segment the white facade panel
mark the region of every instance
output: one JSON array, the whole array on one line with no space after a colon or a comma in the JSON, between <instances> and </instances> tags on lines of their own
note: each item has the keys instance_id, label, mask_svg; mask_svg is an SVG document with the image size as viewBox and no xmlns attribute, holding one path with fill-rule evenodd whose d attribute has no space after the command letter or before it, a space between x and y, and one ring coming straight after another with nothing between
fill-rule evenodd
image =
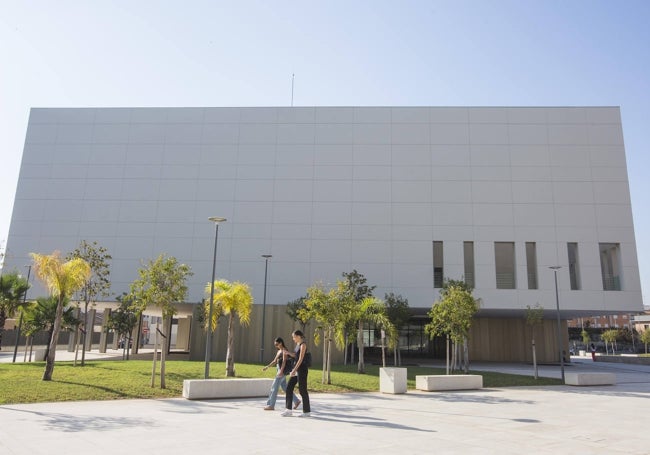
<instances>
[{"instance_id":1,"label":"white facade panel","mask_svg":"<svg viewBox=\"0 0 650 455\"><path fill-rule=\"evenodd\" d=\"M200 301L210 268L215 228L206 218L219 215L228 219L219 229L217 276L233 280L249 280L258 292L264 253L274 254L269 292L278 305L298 298L317 280L333 286L342 273L357 268L378 290L401 293L416 308L429 308L434 298L432 241L443 241L445 278L460 279L464 273L463 242L474 241L475 295L482 298L482 311L523 311L526 304L554 300L553 264L562 266L558 274L563 311L633 311L642 307L621 122L618 108L410 107L268 107L242 108L34 109L31 113L8 244L7 267L23 267L31 251L73 250L82 239L103 243L114 258L113 293L126 291L141 262L165 252L192 266L189 301ZM515 242L516 290L496 290L494 241ZM622 291L603 291L598 243L620 244ZM567 242L578 242L581 291L569 290ZM539 290L527 290L525 242L536 242Z\"/></svg>"}]
</instances>

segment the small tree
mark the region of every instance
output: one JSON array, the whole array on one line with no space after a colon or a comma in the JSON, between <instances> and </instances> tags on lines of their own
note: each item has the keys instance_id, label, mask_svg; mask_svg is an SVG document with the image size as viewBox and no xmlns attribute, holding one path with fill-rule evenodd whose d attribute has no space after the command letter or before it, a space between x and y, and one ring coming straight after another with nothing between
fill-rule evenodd
<instances>
[{"instance_id":1,"label":"small tree","mask_svg":"<svg viewBox=\"0 0 650 455\"><path fill-rule=\"evenodd\" d=\"M463 345L465 354L464 371L468 373L469 365L467 355L467 339L473 318L479 307L479 303L473 296L467 285L461 281L448 280L440 291L441 299L434 303L427 315L432 319L429 323L425 325L425 331L432 339L437 335L445 335L457 346ZM449 351L447 348L447 364L449 364Z\"/></svg>"},{"instance_id":2,"label":"small tree","mask_svg":"<svg viewBox=\"0 0 650 455\"><path fill-rule=\"evenodd\" d=\"M609 329L611 330L607 330L602 333L601 337L605 343L606 353L607 355L608 353L608 349L607 344L610 343L612 347L612 354L615 354L615 351L614 344L617 339L619 335L619 334L618 330L614 329Z\"/></svg>"},{"instance_id":3,"label":"small tree","mask_svg":"<svg viewBox=\"0 0 650 455\"><path fill-rule=\"evenodd\" d=\"M591 338L589 332L585 329L583 328L581 332L581 337L582 341L586 348L588 347L591 340Z\"/></svg>"},{"instance_id":4,"label":"small tree","mask_svg":"<svg viewBox=\"0 0 650 455\"><path fill-rule=\"evenodd\" d=\"M30 286L27 280L16 272L11 272L7 274L0 275L0 348L1 350L2 337L4 330L6 319L15 315L16 311L22 307L25 295Z\"/></svg>"},{"instance_id":5,"label":"small tree","mask_svg":"<svg viewBox=\"0 0 650 455\"><path fill-rule=\"evenodd\" d=\"M345 340L346 352L347 357L348 337L350 333L357 335L358 358L358 372L363 373L365 369L363 358L363 321L360 319L362 315L361 308L363 300L369 297L373 297L373 292L376 286L368 286L366 277L355 269L352 272L342 273L344 280L337 285L340 293L340 298L344 299L349 310L345 316L344 327L343 326Z\"/></svg>"},{"instance_id":6,"label":"small tree","mask_svg":"<svg viewBox=\"0 0 650 455\"><path fill-rule=\"evenodd\" d=\"M91 274L82 287L77 293L78 299L84 302L84 323L82 335L82 351L81 366L85 366L86 337L88 330L88 307L95 304L97 297L107 297L111 295L109 291L111 284L109 279L110 271L109 262L112 258L105 248L94 242L90 245L86 240L82 240L78 248L67 256L68 260L76 258L80 258L86 261L90 266Z\"/></svg>"},{"instance_id":7,"label":"small tree","mask_svg":"<svg viewBox=\"0 0 650 455\"><path fill-rule=\"evenodd\" d=\"M537 303L536 303L534 307L527 305L525 314L526 322L531 328L532 352L533 361L534 369L534 378L538 380L538 370L536 358L535 331L535 326L542 324L544 308Z\"/></svg>"},{"instance_id":8,"label":"small tree","mask_svg":"<svg viewBox=\"0 0 650 455\"><path fill-rule=\"evenodd\" d=\"M401 356L399 348L399 332L403 326L407 324L410 319L410 314L408 300L400 295L395 295L393 292L385 294L386 314L393 325L397 334L394 346L394 362L395 366L401 365Z\"/></svg>"},{"instance_id":9,"label":"small tree","mask_svg":"<svg viewBox=\"0 0 650 455\"><path fill-rule=\"evenodd\" d=\"M228 323L226 365L226 376L231 377L235 376L234 357L234 319L237 315L241 325L246 326L250 323L250 319L253 303L253 298L248 284L240 282L230 282L226 280L216 280L214 283L214 299L213 304L218 309L212 313L216 316L222 314L229 316ZM208 296L206 300L206 309L208 308L209 302L209 298L212 286L209 282L206 286L205 291ZM211 328L216 327L216 323L207 325Z\"/></svg>"},{"instance_id":10,"label":"small tree","mask_svg":"<svg viewBox=\"0 0 650 455\"><path fill-rule=\"evenodd\" d=\"M176 312L175 303L185 301L187 294L187 278L193 274L189 265L179 263L175 257L168 257L163 253L154 261L150 261L138 270L139 277L131 284L128 298L132 301L135 312L141 314L148 306L155 306L161 309L164 321L168 322ZM165 381L165 356L170 335L169 330L169 324L165 323L163 329L164 347L161 351L161 388L166 388ZM152 376L152 387L155 373L155 367Z\"/></svg>"},{"instance_id":11,"label":"small tree","mask_svg":"<svg viewBox=\"0 0 650 455\"><path fill-rule=\"evenodd\" d=\"M647 329L642 332L641 333L639 338L642 343L644 343L645 349L645 354L648 354L648 344L650 344L650 329Z\"/></svg>"},{"instance_id":12,"label":"small tree","mask_svg":"<svg viewBox=\"0 0 650 455\"><path fill-rule=\"evenodd\" d=\"M323 357L322 384L331 384L331 355L332 341L342 348L345 344L345 315L347 311L345 307L345 299L342 298L339 290L341 285L327 291L320 282L311 286L307 290L307 296L305 300L305 308L300 310L299 314L302 319L314 319L318 325L314 337L315 344L319 344L322 338L323 344Z\"/></svg>"},{"instance_id":13,"label":"small tree","mask_svg":"<svg viewBox=\"0 0 650 455\"><path fill-rule=\"evenodd\" d=\"M301 327L301 331L305 332L306 326L309 320L304 311L306 307L305 302L306 297L303 296L287 303L287 308L286 312L289 317L294 321L299 323ZM307 317L307 319L303 319L303 317Z\"/></svg>"},{"instance_id":14,"label":"small tree","mask_svg":"<svg viewBox=\"0 0 650 455\"><path fill-rule=\"evenodd\" d=\"M46 365L42 380L47 381L52 380L57 345L65 301L84 285L89 278L91 273L90 265L84 260L80 258L76 258L63 262L60 258L60 253L56 251L49 255L31 253L34 263L34 268L36 275L48 288L52 296L57 298L58 302L51 341L49 345Z\"/></svg>"},{"instance_id":15,"label":"small tree","mask_svg":"<svg viewBox=\"0 0 650 455\"><path fill-rule=\"evenodd\" d=\"M138 322L138 317L132 302L129 299L127 295L123 294L123 295L116 298L120 303L119 307L110 313L106 326L106 330L113 330L118 339L124 339L125 341L123 347L123 358L129 359L129 355L130 343L133 330Z\"/></svg>"}]
</instances>

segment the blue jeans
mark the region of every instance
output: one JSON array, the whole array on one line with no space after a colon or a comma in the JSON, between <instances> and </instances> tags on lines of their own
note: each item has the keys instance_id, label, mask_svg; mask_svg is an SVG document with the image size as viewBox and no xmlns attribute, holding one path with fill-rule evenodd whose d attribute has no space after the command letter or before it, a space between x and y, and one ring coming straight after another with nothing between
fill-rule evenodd
<instances>
[{"instance_id":1,"label":"blue jeans","mask_svg":"<svg viewBox=\"0 0 650 455\"><path fill-rule=\"evenodd\" d=\"M269 397L266 404L273 407L275 406L276 401L279 389L280 388L286 392L287 383L286 380L286 376L277 377L277 371L271 389ZM294 406L300 401L295 394L293 397L293 402Z\"/></svg>"}]
</instances>

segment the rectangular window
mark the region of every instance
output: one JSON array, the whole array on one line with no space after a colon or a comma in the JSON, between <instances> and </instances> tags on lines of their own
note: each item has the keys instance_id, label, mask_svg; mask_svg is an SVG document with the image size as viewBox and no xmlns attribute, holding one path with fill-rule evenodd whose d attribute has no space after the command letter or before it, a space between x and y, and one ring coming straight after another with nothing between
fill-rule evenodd
<instances>
[{"instance_id":1,"label":"rectangular window","mask_svg":"<svg viewBox=\"0 0 650 455\"><path fill-rule=\"evenodd\" d=\"M526 242L525 246L526 246L527 275L528 281L528 289L538 289L537 271L536 242Z\"/></svg>"},{"instance_id":2,"label":"rectangular window","mask_svg":"<svg viewBox=\"0 0 650 455\"><path fill-rule=\"evenodd\" d=\"M463 243L464 253L464 279L466 284L474 289L475 287L474 257L474 242L468 241Z\"/></svg>"},{"instance_id":3,"label":"rectangular window","mask_svg":"<svg viewBox=\"0 0 650 455\"><path fill-rule=\"evenodd\" d=\"M495 258L496 280L496 285L497 289L515 289L515 247L514 242L495 242Z\"/></svg>"},{"instance_id":4,"label":"rectangular window","mask_svg":"<svg viewBox=\"0 0 650 455\"><path fill-rule=\"evenodd\" d=\"M434 288L442 288L443 286L444 273L443 272L443 241L433 241L433 252Z\"/></svg>"},{"instance_id":5,"label":"rectangular window","mask_svg":"<svg viewBox=\"0 0 650 455\"><path fill-rule=\"evenodd\" d=\"M567 243L568 259L569 272L570 280L570 286L571 290L580 290L581 288L579 268L578 243Z\"/></svg>"},{"instance_id":6,"label":"rectangular window","mask_svg":"<svg viewBox=\"0 0 650 455\"><path fill-rule=\"evenodd\" d=\"M603 290L621 290L620 263L620 244L616 243L600 243L599 248L601 267L601 273L603 285Z\"/></svg>"}]
</instances>

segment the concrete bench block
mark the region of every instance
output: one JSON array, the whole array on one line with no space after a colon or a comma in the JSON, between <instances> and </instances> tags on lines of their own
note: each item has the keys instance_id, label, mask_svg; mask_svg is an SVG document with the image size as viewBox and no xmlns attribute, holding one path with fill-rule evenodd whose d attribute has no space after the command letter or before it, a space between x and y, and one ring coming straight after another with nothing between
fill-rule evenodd
<instances>
[{"instance_id":1,"label":"concrete bench block","mask_svg":"<svg viewBox=\"0 0 650 455\"><path fill-rule=\"evenodd\" d=\"M483 387L483 380L481 375L416 375L416 390L431 391L459 390L480 389Z\"/></svg>"},{"instance_id":2,"label":"concrete bench block","mask_svg":"<svg viewBox=\"0 0 650 455\"><path fill-rule=\"evenodd\" d=\"M592 372L576 373L573 372L565 374L565 384L568 385L581 386L604 385L612 385L616 384L616 375L613 373L604 373Z\"/></svg>"},{"instance_id":3,"label":"concrete bench block","mask_svg":"<svg viewBox=\"0 0 650 455\"><path fill-rule=\"evenodd\" d=\"M402 394L407 392L407 368L380 368L380 393Z\"/></svg>"},{"instance_id":4,"label":"concrete bench block","mask_svg":"<svg viewBox=\"0 0 650 455\"><path fill-rule=\"evenodd\" d=\"M273 378L229 378L223 379L183 380L183 397L190 400L204 399L231 398L264 397L268 395L273 382Z\"/></svg>"}]
</instances>

